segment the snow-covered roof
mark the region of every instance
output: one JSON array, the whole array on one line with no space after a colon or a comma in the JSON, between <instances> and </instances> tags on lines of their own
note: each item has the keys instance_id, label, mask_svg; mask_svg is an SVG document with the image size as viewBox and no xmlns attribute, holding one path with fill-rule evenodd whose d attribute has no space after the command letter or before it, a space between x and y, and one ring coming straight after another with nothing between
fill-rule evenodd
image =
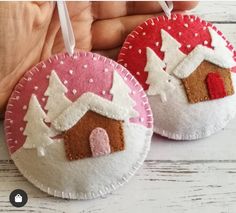
<instances>
[{"instance_id":1,"label":"snow-covered roof","mask_svg":"<svg viewBox=\"0 0 236 213\"><path fill-rule=\"evenodd\" d=\"M52 126L57 130L61 131L65 131L69 129L75 125L86 113L86 112L90 110L107 117L117 120L125 120L129 115L129 111L125 108L114 103L95 94L90 92L87 92L82 95L66 109L55 119L52 122Z\"/></svg>"},{"instance_id":2,"label":"snow-covered roof","mask_svg":"<svg viewBox=\"0 0 236 213\"><path fill-rule=\"evenodd\" d=\"M219 51L215 51L212 49L205 46L199 45L197 45L193 51L177 66L173 73L177 77L181 79L186 78L193 72L194 72L201 63L205 60L217 65L223 68L231 68L235 66L236 64L233 58L233 57L228 54L225 54Z\"/></svg>"}]
</instances>

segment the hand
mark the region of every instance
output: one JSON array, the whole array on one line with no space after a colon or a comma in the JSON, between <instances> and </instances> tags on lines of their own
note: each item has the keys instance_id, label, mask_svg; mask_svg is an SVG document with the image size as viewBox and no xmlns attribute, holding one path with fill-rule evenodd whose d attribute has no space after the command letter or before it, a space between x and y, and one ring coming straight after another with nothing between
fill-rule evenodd
<instances>
[{"instance_id":1,"label":"hand","mask_svg":"<svg viewBox=\"0 0 236 213\"><path fill-rule=\"evenodd\" d=\"M2 112L11 93L14 87L23 74L32 66L54 54L64 51L64 44L62 38L57 10L55 4L51 2L13 2L7 3L0 3L0 24L1 28L0 37L0 110ZM109 57L115 59L127 35L138 25L150 17L162 13L162 9L157 2L69 2L67 4L76 40L76 48L88 51L94 51ZM198 3L194 2L174 2L174 10L185 10L193 8Z\"/></svg>"}]
</instances>

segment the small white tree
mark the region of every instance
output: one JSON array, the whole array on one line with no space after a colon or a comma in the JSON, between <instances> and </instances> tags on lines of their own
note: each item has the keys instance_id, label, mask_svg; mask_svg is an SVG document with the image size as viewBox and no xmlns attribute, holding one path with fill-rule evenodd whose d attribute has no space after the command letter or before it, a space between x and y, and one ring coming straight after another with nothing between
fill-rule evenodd
<instances>
[{"instance_id":1,"label":"small white tree","mask_svg":"<svg viewBox=\"0 0 236 213\"><path fill-rule=\"evenodd\" d=\"M49 85L47 89L44 94L46 96L48 96L48 98L47 102L45 106L45 108L47 111L48 109L46 122L50 122L51 121L55 118L65 109L71 104L71 101L65 96L65 92L66 94L68 90L67 89L60 80L58 76L55 71L52 71L49 80Z\"/></svg>"},{"instance_id":2,"label":"small white tree","mask_svg":"<svg viewBox=\"0 0 236 213\"><path fill-rule=\"evenodd\" d=\"M49 127L44 123L44 119L46 118L46 114L45 113L41 107L37 99L36 95L32 94L28 107L28 109L24 118L24 119L27 123L23 133L26 137L26 140L23 146L24 148L29 149L36 148L39 156L44 156L45 154L45 147L53 143L53 140L49 137L53 137L53 133Z\"/></svg>"},{"instance_id":3,"label":"small white tree","mask_svg":"<svg viewBox=\"0 0 236 213\"><path fill-rule=\"evenodd\" d=\"M136 104L134 100L130 97L131 90L128 85L127 85L119 74L115 71L113 73L113 82L112 87L109 93L113 95L112 102L129 109L130 115L130 117L134 117L138 116L138 112L133 108Z\"/></svg>"},{"instance_id":4,"label":"small white tree","mask_svg":"<svg viewBox=\"0 0 236 213\"><path fill-rule=\"evenodd\" d=\"M171 81L172 81L172 77L168 73L164 71L165 64L156 54L151 48L147 47L146 52L147 58L147 62L145 67L145 71L148 72L148 77L146 83L150 85L147 91L147 94L151 96L158 95L160 95L162 102L163 102L167 101L166 94L167 90L173 90L175 87Z\"/></svg>"},{"instance_id":5,"label":"small white tree","mask_svg":"<svg viewBox=\"0 0 236 213\"><path fill-rule=\"evenodd\" d=\"M166 64L167 65L166 70L167 73L171 74L175 68L186 56L183 52L178 49L181 47L181 44L176 40L167 32L165 30L161 30L162 44L161 51L165 52L164 57L164 61Z\"/></svg>"},{"instance_id":6,"label":"small white tree","mask_svg":"<svg viewBox=\"0 0 236 213\"><path fill-rule=\"evenodd\" d=\"M227 46L227 42L213 29L210 27L208 27L209 32L211 36L211 46L213 47L216 54L219 54L225 57L229 57L230 60L230 57L233 61L233 52L229 50L226 46Z\"/></svg>"}]
</instances>

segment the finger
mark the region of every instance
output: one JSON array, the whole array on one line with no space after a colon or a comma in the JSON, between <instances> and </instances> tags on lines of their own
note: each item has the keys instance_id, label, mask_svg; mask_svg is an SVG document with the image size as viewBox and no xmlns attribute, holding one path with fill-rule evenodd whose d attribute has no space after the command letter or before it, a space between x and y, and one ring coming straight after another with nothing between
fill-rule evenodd
<instances>
[{"instance_id":1,"label":"finger","mask_svg":"<svg viewBox=\"0 0 236 213\"><path fill-rule=\"evenodd\" d=\"M122 45L126 37L134 28L142 23L146 20L151 17L153 17L154 16L150 14L148 15L137 15L122 17L117 18L113 19L101 20L94 22L93 26L92 27L92 43L93 49L97 50L102 49L110 49L115 48Z\"/></svg>"},{"instance_id":2,"label":"finger","mask_svg":"<svg viewBox=\"0 0 236 213\"><path fill-rule=\"evenodd\" d=\"M93 20L90 7L92 3L86 2L68 2L67 5L75 37L76 43L76 48L86 50L91 50L91 27ZM57 9L55 9L50 25L48 31L44 48L43 50L42 59L47 59L50 55L58 53L64 51L65 49L64 43L60 26L60 23Z\"/></svg>"},{"instance_id":3,"label":"finger","mask_svg":"<svg viewBox=\"0 0 236 213\"><path fill-rule=\"evenodd\" d=\"M0 32L0 47L1 45L0 60L1 67L0 72L0 111L3 107L11 93L12 90L19 79L33 64L39 61L45 37L53 9L52 4L45 2L39 5L35 2L27 2L21 3L16 2L12 3L0 3L0 25L4 27L4 31Z\"/></svg>"},{"instance_id":4,"label":"finger","mask_svg":"<svg viewBox=\"0 0 236 213\"><path fill-rule=\"evenodd\" d=\"M162 12L162 9L160 5L157 1L151 1L147 2L147 1L142 2L136 1L132 1L128 2L93 2L92 5L92 12L95 19L95 20L100 19L106 19L119 17L129 15L136 15L145 14L158 13ZM174 2L174 10L186 10L194 8L197 4L197 1L181 1L179 2Z\"/></svg>"},{"instance_id":5,"label":"finger","mask_svg":"<svg viewBox=\"0 0 236 213\"><path fill-rule=\"evenodd\" d=\"M121 46L118 46L120 47L104 50L92 50L92 52L97 53L101 55L105 56L112 59L116 61L121 48Z\"/></svg>"}]
</instances>

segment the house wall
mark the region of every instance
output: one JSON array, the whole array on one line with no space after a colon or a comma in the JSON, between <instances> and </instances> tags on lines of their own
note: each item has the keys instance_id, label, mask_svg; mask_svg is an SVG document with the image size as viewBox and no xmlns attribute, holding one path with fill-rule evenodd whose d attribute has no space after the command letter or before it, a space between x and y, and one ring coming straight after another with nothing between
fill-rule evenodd
<instances>
[{"instance_id":1,"label":"house wall","mask_svg":"<svg viewBox=\"0 0 236 213\"><path fill-rule=\"evenodd\" d=\"M182 80L185 88L188 99L190 103L195 103L203 101L210 100L210 98L206 82L206 78L208 74L208 73L213 72L219 73L223 80L225 85L225 88L227 96L233 94L234 92L232 84L230 69L228 69L222 68L218 66L207 61L203 61L198 67L189 77Z\"/></svg>"},{"instance_id":2,"label":"house wall","mask_svg":"<svg viewBox=\"0 0 236 213\"><path fill-rule=\"evenodd\" d=\"M119 121L105 117L92 111L88 111L73 127L65 132L63 137L64 139L66 155L69 160L73 160L85 158L92 157L92 153L90 148L89 139L90 134L95 127L100 127L106 130L110 140L111 152L114 152L124 150L124 138L123 134L122 121Z\"/></svg>"}]
</instances>

